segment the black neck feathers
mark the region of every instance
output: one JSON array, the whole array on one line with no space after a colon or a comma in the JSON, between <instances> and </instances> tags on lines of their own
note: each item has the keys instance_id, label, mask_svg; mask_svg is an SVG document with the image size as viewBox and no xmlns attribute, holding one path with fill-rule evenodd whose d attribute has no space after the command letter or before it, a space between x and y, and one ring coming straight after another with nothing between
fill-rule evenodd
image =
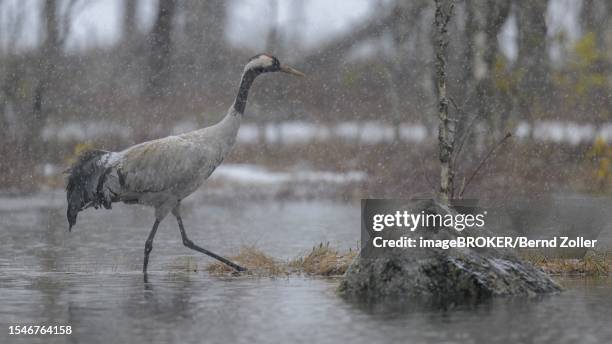
<instances>
[{"instance_id":1,"label":"black neck feathers","mask_svg":"<svg viewBox=\"0 0 612 344\"><path fill-rule=\"evenodd\" d=\"M249 90L255 78L261 73L255 70L249 69L243 73L239 89L234 104L234 108L238 113L243 114L246 106L248 95Z\"/></svg>"}]
</instances>

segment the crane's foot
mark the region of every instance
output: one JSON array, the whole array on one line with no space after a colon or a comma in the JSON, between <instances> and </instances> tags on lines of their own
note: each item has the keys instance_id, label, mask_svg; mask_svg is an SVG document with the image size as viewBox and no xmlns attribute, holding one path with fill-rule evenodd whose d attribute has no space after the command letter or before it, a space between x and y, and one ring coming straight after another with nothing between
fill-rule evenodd
<instances>
[{"instance_id":1,"label":"crane's foot","mask_svg":"<svg viewBox=\"0 0 612 344\"><path fill-rule=\"evenodd\" d=\"M245 272L249 270L239 265L235 264L234 265L236 266L232 266L236 271L237 272Z\"/></svg>"},{"instance_id":2,"label":"crane's foot","mask_svg":"<svg viewBox=\"0 0 612 344\"><path fill-rule=\"evenodd\" d=\"M184 245L189 248L194 250L205 254L212 258L213 258L230 267L237 272L243 272L247 271L247 269L223 257L219 255L194 244L190 239L184 239Z\"/></svg>"},{"instance_id":3,"label":"crane's foot","mask_svg":"<svg viewBox=\"0 0 612 344\"><path fill-rule=\"evenodd\" d=\"M214 258L235 270L235 272L244 272L248 271L247 269L225 258L224 258L213 253L208 255ZM209 253L211 253L210 250Z\"/></svg>"}]
</instances>

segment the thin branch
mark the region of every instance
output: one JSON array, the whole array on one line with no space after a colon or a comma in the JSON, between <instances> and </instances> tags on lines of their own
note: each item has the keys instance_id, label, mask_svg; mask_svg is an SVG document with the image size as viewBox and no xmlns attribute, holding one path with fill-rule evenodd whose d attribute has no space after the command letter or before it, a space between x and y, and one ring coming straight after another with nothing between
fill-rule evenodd
<instances>
[{"instance_id":1,"label":"thin branch","mask_svg":"<svg viewBox=\"0 0 612 344\"><path fill-rule=\"evenodd\" d=\"M426 165L425 161L425 157L422 155L421 154L420 169L421 171L425 179L425 180L431 189L434 194L435 194L437 188L435 184L429 177L429 175L425 169L425 165Z\"/></svg>"},{"instance_id":2,"label":"thin branch","mask_svg":"<svg viewBox=\"0 0 612 344\"><path fill-rule=\"evenodd\" d=\"M466 189L477 174L484 164L491 156L495 150L503 144L506 140L512 136L512 134L508 132L497 144L493 146L481 161L477 167L465 183L462 188L459 194L460 199L463 195Z\"/></svg>"},{"instance_id":3,"label":"thin branch","mask_svg":"<svg viewBox=\"0 0 612 344\"><path fill-rule=\"evenodd\" d=\"M463 134L460 140L459 145L452 160L453 165L455 164L461 153L465 143L475 125L476 121L482 116L480 114L476 114L471 120L466 128L466 130ZM462 108L458 107L453 98L449 98L456 110L460 112L467 117L467 114ZM464 103L464 106L469 99L469 96Z\"/></svg>"},{"instance_id":4,"label":"thin branch","mask_svg":"<svg viewBox=\"0 0 612 344\"><path fill-rule=\"evenodd\" d=\"M378 17L366 23L357 30L321 46L315 50L312 54L305 56L295 63L299 65L316 65L320 67L322 63L328 65L336 62L344 56L346 52L353 48L358 42L374 37L380 36L383 33L390 27L397 25L403 19L404 13L400 7L396 6L390 13L384 16Z\"/></svg>"}]
</instances>

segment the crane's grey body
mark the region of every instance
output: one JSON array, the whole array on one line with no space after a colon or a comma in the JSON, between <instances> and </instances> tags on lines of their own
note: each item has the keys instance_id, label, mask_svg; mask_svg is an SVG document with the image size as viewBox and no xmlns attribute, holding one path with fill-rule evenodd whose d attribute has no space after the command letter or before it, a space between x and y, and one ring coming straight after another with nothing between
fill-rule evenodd
<instances>
[{"instance_id":1,"label":"crane's grey body","mask_svg":"<svg viewBox=\"0 0 612 344\"><path fill-rule=\"evenodd\" d=\"M156 219L161 220L182 200L198 189L213 172L230 152L235 142L241 120L242 114L235 111L232 107L226 116L218 123L212 126L180 135L171 136L138 144L120 152L109 152L107 159L101 160L103 169L110 169L102 190L109 198L126 203L138 203L154 207L156 212Z\"/></svg>"},{"instance_id":2,"label":"crane's grey body","mask_svg":"<svg viewBox=\"0 0 612 344\"><path fill-rule=\"evenodd\" d=\"M262 73L280 71L301 76L301 73L285 65L281 65L275 57L263 53L250 59L245 67L236 99L223 119L215 125L176 136L171 136L138 144L119 152L111 152L99 150L88 151L82 154L69 170L67 189L67 199L68 203L67 216L70 229L74 226L79 212L90 207L110 209L113 202L136 203L151 206L155 209L155 221L145 245L145 255L143 270L146 274L149 255L152 249L152 243L159 224L170 212L176 217L184 245L221 261L240 271L245 269L226 259L196 245L187 237L180 214L180 202L200 187L230 152L235 142L245 108L249 90L256 77Z\"/></svg>"}]
</instances>

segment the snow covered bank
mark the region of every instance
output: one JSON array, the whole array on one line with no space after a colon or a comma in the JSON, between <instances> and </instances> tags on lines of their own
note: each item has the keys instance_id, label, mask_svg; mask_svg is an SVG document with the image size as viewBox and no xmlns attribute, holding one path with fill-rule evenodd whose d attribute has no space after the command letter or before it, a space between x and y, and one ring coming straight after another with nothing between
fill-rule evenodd
<instances>
[{"instance_id":1,"label":"snow covered bank","mask_svg":"<svg viewBox=\"0 0 612 344\"><path fill-rule=\"evenodd\" d=\"M245 123L240 130L238 136L238 144L254 144L263 140L270 144L297 145L315 142L326 142L337 140L368 145L394 142L396 131L392 125L381 121L355 121L324 124L302 121L284 121L282 122L266 123L260 126L252 123ZM563 121L536 121L532 123L520 121L513 130L516 137L520 139L527 139L531 138L537 141L574 145L592 143L598 137L602 137L607 143L612 143L612 123L605 123L600 125ZM127 140L133 137L133 132L131 128L114 123L99 121L86 121L82 122L71 122L61 125L48 125L44 130L42 135L44 140L55 140L61 142L94 140L106 137L113 137ZM397 131L401 141L411 143L424 143L429 139L434 140L437 134L436 128L427 126L421 123L401 123ZM171 131L175 135L199 128L194 121L183 121L176 124Z\"/></svg>"},{"instance_id":2,"label":"snow covered bank","mask_svg":"<svg viewBox=\"0 0 612 344\"><path fill-rule=\"evenodd\" d=\"M367 173L360 171L350 171L342 173L337 172L304 170L288 171L271 171L260 165L244 164L226 164L220 166L210 178L210 180L217 180L245 184L266 184L303 183L316 183L339 184L344 184L365 181L367 177Z\"/></svg>"}]
</instances>

